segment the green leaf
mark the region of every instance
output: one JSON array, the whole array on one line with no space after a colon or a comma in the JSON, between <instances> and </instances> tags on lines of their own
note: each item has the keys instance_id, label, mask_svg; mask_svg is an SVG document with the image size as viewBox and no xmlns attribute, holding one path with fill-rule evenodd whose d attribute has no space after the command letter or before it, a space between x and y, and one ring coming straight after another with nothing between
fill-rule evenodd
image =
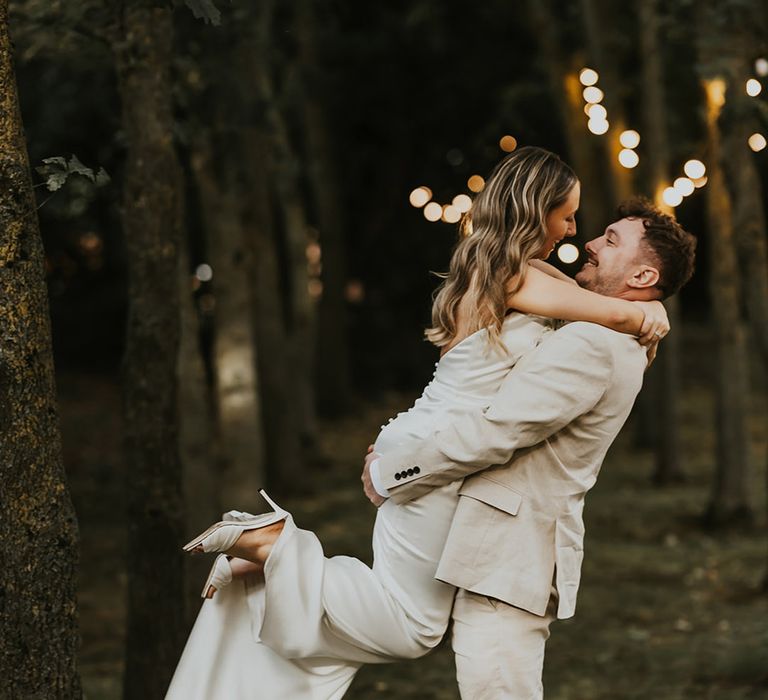
<instances>
[{"instance_id":1,"label":"green leaf","mask_svg":"<svg viewBox=\"0 0 768 700\"><path fill-rule=\"evenodd\" d=\"M215 5L213 0L184 0L187 7L192 11L195 18L200 19L215 26L219 26L221 22L221 13Z\"/></svg>"},{"instance_id":2,"label":"green leaf","mask_svg":"<svg viewBox=\"0 0 768 700\"><path fill-rule=\"evenodd\" d=\"M95 183L97 187L103 186L107 184L111 181L111 178L103 167L101 167L96 174Z\"/></svg>"}]
</instances>

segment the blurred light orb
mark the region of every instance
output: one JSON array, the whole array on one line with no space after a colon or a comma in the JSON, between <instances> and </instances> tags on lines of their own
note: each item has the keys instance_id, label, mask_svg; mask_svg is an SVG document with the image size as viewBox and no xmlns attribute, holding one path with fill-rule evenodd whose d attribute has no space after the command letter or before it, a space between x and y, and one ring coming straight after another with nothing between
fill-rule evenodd
<instances>
[{"instance_id":1,"label":"blurred light orb","mask_svg":"<svg viewBox=\"0 0 768 700\"><path fill-rule=\"evenodd\" d=\"M589 87L595 85L598 81L599 77L598 73L594 70L590 68L583 68L580 72L579 76L579 80L582 85Z\"/></svg>"},{"instance_id":2,"label":"blurred light orb","mask_svg":"<svg viewBox=\"0 0 768 700\"><path fill-rule=\"evenodd\" d=\"M695 189L695 184L691 179L683 177L679 177L674 181L673 185L673 189L684 197L691 195Z\"/></svg>"},{"instance_id":3,"label":"blurred light orb","mask_svg":"<svg viewBox=\"0 0 768 700\"><path fill-rule=\"evenodd\" d=\"M462 164L464 160L464 156L462 152L457 148L451 148L446 154L446 159L448 163L452 166L456 167Z\"/></svg>"},{"instance_id":4,"label":"blurred light orb","mask_svg":"<svg viewBox=\"0 0 768 700\"><path fill-rule=\"evenodd\" d=\"M636 149L640 142L640 136L638 132L634 130L626 130L621 133L619 138L620 144L626 149Z\"/></svg>"},{"instance_id":5,"label":"blurred light orb","mask_svg":"<svg viewBox=\"0 0 768 700\"><path fill-rule=\"evenodd\" d=\"M482 191L485 185L485 181L481 176L477 175L472 175L467 182L467 187L473 192L478 193Z\"/></svg>"},{"instance_id":6,"label":"blurred light orb","mask_svg":"<svg viewBox=\"0 0 768 700\"><path fill-rule=\"evenodd\" d=\"M609 128L609 124L607 120L600 120L590 119L587 126L590 132L597 135L601 135L606 133Z\"/></svg>"},{"instance_id":7,"label":"blurred light orb","mask_svg":"<svg viewBox=\"0 0 768 700\"><path fill-rule=\"evenodd\" d=\"M359 280L353 279L348 281L344 293L345 299L351 303L357 304L362 302L365 297L365 289L363 283Z\"/></svg>"},{"instance_id":8,"label":"blurred light orb","mask_svg":"<svg viewBox=\"0 0 768 700\"><path fill-rule=\"evenodd\" d=\"M751 149L755 152L759 152L766 148L768 144L764 135L759 133L753 133L748 140L748 144Z\"/></svg>"},{"instance_id":9,"label":"blurred light orb","mask_svg":"<svg viewBox=\"0 0 768 700\"><path fill-rule=\"evenodd\" d=\"M203 263L197 266L195 272L195 276L202 282L207 282L211 281L213 276L213 272L212 267L208 264Z\"/></svg>"},{"instance_id":10,"label":"blurred light orb","mask_svg":"<svg viewBox=\"0 0 768 700\"><path fill-rule=\"evenodd\" d=\"M557 257L563 262L568 264L573 263L579 258L579 250L575 245L568 243L563 243L557 250Z\"/></svg>"},{"instance_id":11,"label":"blurred light orb","mask_svg":"<svg viewBox=\"0 0 768 700\"><path fill-rule=\"evenodd\" d=\"M515 150L517 146L517 140L513 136L509 135L505 135L500 139L499 144L501 149L506 152L511 152Z\"/></svg>"},{"instance_id":12,"label":"blurred light orb","mask_svg":"<svg viewBox=\"0 0 768 700\"><path fill-rule=\"evenodd\" d=\"M604 95L603 91L598 88L593 86L588 86L583 91L583 97L586 102L592 104L600 103L603 99Z\"/></svg>"},{"instance_id":13,"label":"blurred light orb","mask_svg":"<svg viewBox=\"0 0 768 700\"><path fill-rule=\"evenodd\" d=\"M442 216L442 206L435 202L430 202L424 207L423 212L424 216L428 221L435 222L439 220Z\"/></svg>"},{"instance_id":14,"label":"blurred light orb","mask_svg":"<svg viewBox=\"0 0 768 700\"><path fill-rule=\"evenodd\" d=\"M585 107L585 112L589 118L598 121L607 121L607 110L603 105L599 104L590 104L588 103Z\"/></svg>"},{"instance_id":15,"label":"blurred light orb","mask_svg":"<svg viewBox=\"0 0 768 700\"><path fill-rule=\"evenodd\" d=\"M763 77L768 76L768 59L762 57L755 60L755 71L758 76Z\"/></svg>"},{"instance_id":16,"label":"blurred light orb","mask_svg":"<svg viewBox=\"0 0 768 700\"><path fill-rule=\"evenodd\" d=\"M686 162L683 169L686 175L693 180L695 180L704 177L706 170L704 163L697 159L693 159Z\"/></svg>"},{"instance_id":17,"label":"blurred light orb","mask_svg":"<svg viewBox=\"0 0 768 700\"><path fill-rule=\"evenodd\" d=\"M748 96L754 97L758 96L762 92L762 87L761 82L754 78L750 78L746 83L746 92Z\"/></svg>"},{"instance_id":18,"label":"blurred light orb","mask_svg":"<svg viewBox=\"0 0 768 700\"><path fill-rule=\"evenodd\" d=\"M677 207L683 200L683 196L676 190L672 187L667 187L663 193L663 200L668 206L673 207Z\"/></svg>"},{"instance_id":19,"label":"blurred light orb","mask_svg":"<svg viewBox=\"0 0 768 700\"><path fill-rule=\"evenodd\" d=\"M707 184L708 180L709 179L705 176L702 177L693 179L694 186L698 189L703 187Z\"/></svg>"},{"instance_id":20,"label":"blurred light orb","mask_svg":"<svg viewBox=\"0 0 768 700\"><path fill-rule=\"evenodd\" d=\"M442 209L442 214L441 219L446 223L456 223L460 220L461 216L461 212L457 209L452 205L445 205Z\"/></svg>"},{"instance_id":21,"label":"blurred light orb","mask_svg":"<svg viewBox=\"0 0 768 700\"><path fill-rule=\"evenodd\" d=\"M419 208L427 204L432 199L432 192L428 187L422 186L412 190L409 196L409 201L412 206Z\"/></svg>"},{"instance_id":22,"label":"blurred light orb","mask_svg":"<svg viewBox=\"0 0 768 700\"><path fill-rule=\"evenodd\" d=\"M471 207L472 203L472 199L468 195L464 194L459 194L453 198L452 203L453 207L457 209L461 213L466 213Z\"/></svg>"},{"instance_id":23,"label":"blurred light orb","mask_svg":"<svg viewBox=\"0 0 768 700\"><path fill-rule=\"evenodd\" d=\"M618 155L618 160L623 167L629 169L635 168L639 162L639 158L636 152L629 148L624 148Z\"/></svg>"}]
</instances>

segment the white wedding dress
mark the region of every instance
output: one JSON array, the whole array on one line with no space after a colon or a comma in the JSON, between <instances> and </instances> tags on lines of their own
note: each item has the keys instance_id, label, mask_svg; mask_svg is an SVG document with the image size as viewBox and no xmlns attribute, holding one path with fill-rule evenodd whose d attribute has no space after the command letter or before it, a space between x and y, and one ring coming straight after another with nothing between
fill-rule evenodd
<instances>
[{"instance_id":1,"label":"white wedding dress","mask_svg":"<svg viewBox=\"0 0 768 700\"><path fill-rule=\"evenodd\" d=\"M344 695L361 664L387 662L424 655L440 641L448 625L455 589L433 578L457 503L460 481L435 489L422 497L401 506L387 500L378 510L373 535L374 564L372 568L349 556L325 557L315 534L297 528L290 516L265 565L265 583L234 581L202 605L165 700L336 700ZM439 360L432 380L412 408L383 426L374 447L380 453L423 439L461 413L486 406L516 361L539 342L548 322L515 313L505 318L501 336L508 354L490 348L485 329L465 338Z\"/></svg>"}]
</instances>

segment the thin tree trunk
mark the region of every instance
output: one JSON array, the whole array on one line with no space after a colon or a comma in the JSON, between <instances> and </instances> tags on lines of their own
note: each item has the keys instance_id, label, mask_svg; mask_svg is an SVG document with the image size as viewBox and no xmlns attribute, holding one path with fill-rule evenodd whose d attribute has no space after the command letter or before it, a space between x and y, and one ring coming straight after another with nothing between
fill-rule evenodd
<instances>
[{"instance_id":1,"label":"thin tree trunk","mask_svg":"<svg viewBox=\"0 0 768 700\"><path fill-rule=\"evenodd\" d=\"M346 275L346 253L341 198L338 188L339 177L336 171L325 108L321 78L318 74L322 67L317 44L317 19L314 12L315 0L302 0L297 7L297 35L301 53L304 94L303 100L309 181L314 198L322 252L322 292L319 300L316 337L317 349L315 378L318 405L321 412L330 416L338 416L348 409L350 398L349 355L347 335L347 307L345 297Z\"/></svg>"},{"instance_id":2,"label":"thin tree trunk","mask_svg":"<svg viewBox=\"0 0 768 700\"><path fill-rule=\"evenodd\" d=\"M749 498L750 486L749 435L747 424L749 391L744 325L739 315L740 303L739 275L732 215L732 202L726 186L722 163L727 155L723 148L719 122L726 86L722 69L718 64L723 48L722 30L716 20L718 9L714 0L709 0L702 7L699 19L699 44L700 60L704 70L702 78L707 100L706 116L708 156L708 183L705 190L710 251L710 285L715 325L715 341L717 353L716 392L717 465L713 489L706 517L709 524L718 525L752 521L752 511Z\"/></svg>"},{"instance_id":3,"label":"thin tree trunk","mask_svg":"<svg viewBox=\"0 0 768 700\"><path fill-rule=\"evenodd\" d=\"M0 336L3 340L0 355L0 595L0 698L80 698L82 694L76 664L78 638L75 587L78 539L77 525L64 474L55 385L47 291L45 286L44 257L19 107L8 25L8 1L0 0L0 237Z\"/></svg>"},{"instance_id":4,"label":"thin tree trunk","mask_svg":"<svg viewBox=\"0 0 768 700\"><path fill-rule=\"evenodd\" d=\"M183 610L183 565L180 548L184 532L181 473L178 449L178 414L176 369L179 347L178 252L180 236L179 208L181 180L173 139L170 69L173 36L171 10L148 3L120 4L122 35L116 45L118 85L123 107L123 125L128 145L124 187L123 219L129 272L129 308L124 367L124 409L128 472L127 487L129 510L128 563L128 609L124 697L129 700L163 697L181 650L185 626Z\"/></svg>"},{"instance_id":5,"label":"thin tree trunk","mask_svg":"<svg viewBox=\"0 0 768 700\"><path fill-rule=\"evenodd\" d=\"M251 286L250 277L254 274L250 248L246 243L242 220L242 191L232 159L223 158L228 167L216 168L210 144L201 139L193 163L193 169L198 183L204 222L214 274L215 312L214 366L218 413L218 427L222 462L221 495L222 503L235 505L242 510L254 510L262 507L258 491L263 484L264 444L262 431L259 386L257 371L257 345L254 331ZM229 141L237 137L233 134L228 134ZM225 153L226 145L218 152Z\"/></svg>"},{"instance_id":6,"label":"thin tree trunk","mask_svg":"<svg viewBox=\"0 0 768 700\"><path fill-rule=\"evenodd\" d=\"M653 481L660 485L681 481L684 477L682 466L680 387L680 340L681 334L679 304L677 297L667 300L666 305L673 331L660 346L657 360L649 373L649 402L655 425L655 466ZM641 53L643 57L642 68L643 118L646 159L647 189L658 206L668 209L661 199L661 194L668 181L670 160L664 91L664 77L661 46L659 36L658 0L638 0L638 22Z\"/></svg>"}]
</instances>

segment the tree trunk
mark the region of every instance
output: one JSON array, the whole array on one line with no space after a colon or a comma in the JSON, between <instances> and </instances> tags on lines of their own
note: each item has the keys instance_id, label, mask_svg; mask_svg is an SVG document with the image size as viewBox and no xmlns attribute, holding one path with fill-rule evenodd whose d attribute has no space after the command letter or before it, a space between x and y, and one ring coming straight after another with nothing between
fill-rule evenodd
<instances>
[{"instance_id":1,"label":"tree trunk","mask_svg":"<svg viewBox=\"0 0 768 700\"><path fill-rule=\"evenodd\" d=\"M178 449L178 415L176 365L178 359L180 324L178 279L180 175L173 139L170 72L173 37L171 10L148 3L121 4L121 36L116 44L117 77L123 110L123 126L128 144L124 188L123 220L129 273L129 307L124 364L124 408L128 474L127 490L129 514L128 555L128 608L124 696L128 700L163 697L181 650L184 636L182 543L184 532L181 473Z\"/></svg>"},{"instance_id":2,"label":"tree trunk","mask_svg":"<svg viewBox=\"0 0 768 700\"><path fill-rule=\"evenodd\" d=\"M710 0L700 10L699 35L699 50L703 84L707 98L706 124L708 160L708 183L705 191L710 252L710 285L715 325L715 341L717 354L716 390L717 464L712 494L706 517L709 524L718 525L752 521L752 511L749 499L750 479L748 416L749 384L744 325L739 314L740 304L739 273L737 262L731 199L726 186L722 164L729 155L723 150L719 120L725 97L726 84L720 61L723 51L724 39L721 24L716 21L717 4ZM740 90L743 86L734 86L734 90Z\"/></svg>"},{"instance_id":3,"label":"tree trunk","mask_svg":"<svg viewBox=\"0 0 768 700\"><path fill-rule=\"evenodd\" d=\"M604 188L603 179L596 168L597 155L595 138L585 129L586 118L583 111L582 86L579 81L578 72L584 61L578 56L567 62L561 48L562 44L549 0L529 0L528 7L533 33L538 39L541 52L547 69L551 92L558 110L571 164L581 181L582 188L581 199L582 204L578 214L581 224L579 228L581 240L588 240L603 232L609 215L608 198Z\"/></svg>"},{"instance_id":4,"label":"tree trunk","mask_svg":"<svg viewBox=\"0 0 768 700\"><path fill-rule=\"evenodd\" d=\"M348 408L350 399L349 357L347 334L347 307L345 298L346 276L346 251L340 193L337 186L340 179L336 171L325 108L322 98L324 94L320 72L322 67L317 45L316 33L317 20L314 12L315 0L302 0L297 7L297 36L301 52L304 94L303 101L309 181L315 204L322 254L322 289L318 307L317 330L317 349L315 378L318 406L323 415L339 416Z\"/></svg>"},{"instance_id":5,"label":"tree trunk","mask_svg":"<svg viewBox=\"0 0 768 700\"><path fill-rule=\"evenodd\" d=\"M656 484L662 485L681 481L684 477L682 466L680 388L680 316L678 298L667 299L666 305L673 331L661 345L656 362L648 373L648 401L653 422L655 465L653 480ZM638 0L638 23L642 64L643 122L646 145L646 189L659 207L672 213L660 197L668 181L670 160L664 89L664 77L657 8L657 0Z\"/></svg>"},{"instance_id":6,"label":"tree trunk","mask_svg":"<svg viewBox=\"0 0 768 700\"><path fill-rule=\"evenodd\" d=\"M250 279L255 272L250 247L246 244L242 218L242 200L245 194L237 177L236 160L227 157L228 143L237 137L230 132L217 150L224 167L217 167L210 143L205 139L200 139L192 167L198 183L205 230L214 273L215 309L214 367L218 414L218 430L221 447L222 470L220 491L222 503L244 510L257 510L263 506L258 492L263 483L263 440L257 368L257 347L253 324L253 302Z\"/></svg>"},{"instance_id":7,"label":"tree trunk","mask_svg":"<svg viewBox=\"0 0 768 700\"><path fill-rule=\"evenodd\" d=\"M3 340L0 355L0 603L0 697L39 699L51 697L77 699L82 695L76 664L78 640L75 588L78 539L77 525L64 474L55 386L47 292L45 284L44 257L19 107L8 25L8 2L0 0L0 219L0 336Z\"/></svg>"}]
</instances>

